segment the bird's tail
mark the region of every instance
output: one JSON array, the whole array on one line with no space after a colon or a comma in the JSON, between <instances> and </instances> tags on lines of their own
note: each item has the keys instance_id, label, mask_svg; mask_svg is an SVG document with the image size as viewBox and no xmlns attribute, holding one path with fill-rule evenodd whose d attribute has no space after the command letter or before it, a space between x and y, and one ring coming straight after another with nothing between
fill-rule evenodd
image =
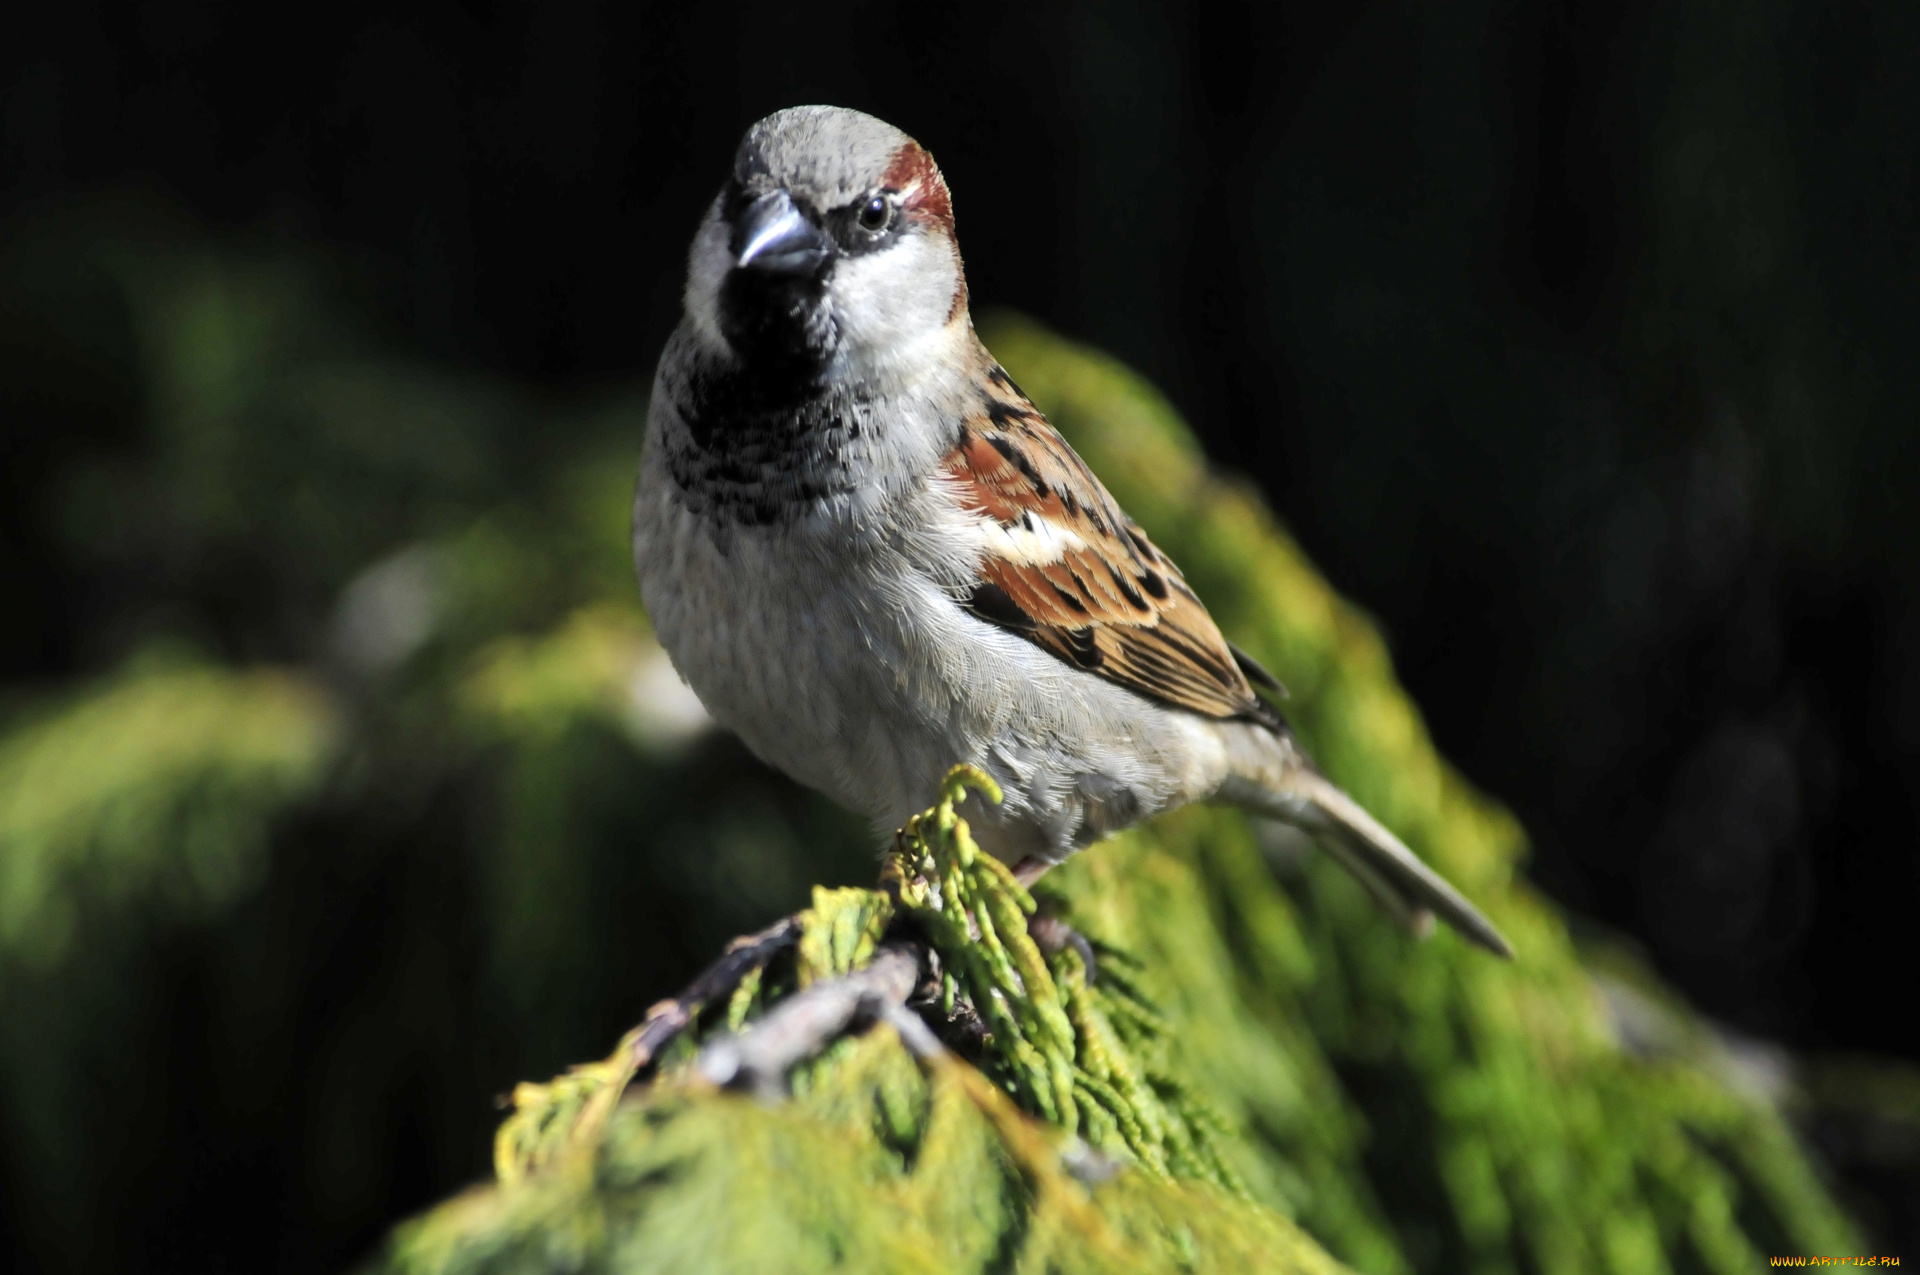
<instances>
[{"instance_id":1,"label":"bird's tail","mask_svg":"<svg viewBox=\"0 0 1920 1275\"><path fill-rule=\"evenodd\" d=\"M1296 755L1277 777L1268 765L1260 783L1245 779L1231 782L1220 796L1235 804L1301 828L1348 870L1386 911L1415 933L1427 932L1436 914L1471 941L1504 958L1512 958L1512 948L1496 928L1453 887L1357 803Z\"/></svg>"}]
</instances>

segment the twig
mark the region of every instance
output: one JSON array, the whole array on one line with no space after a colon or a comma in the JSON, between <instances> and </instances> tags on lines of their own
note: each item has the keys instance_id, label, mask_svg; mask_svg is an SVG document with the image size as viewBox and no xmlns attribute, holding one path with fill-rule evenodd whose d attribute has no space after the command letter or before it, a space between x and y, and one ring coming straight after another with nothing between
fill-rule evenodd
<instances>
[{"instance_id":1,"label":"twig","mask_svg":"<svg viewBox=\"0 0 1920 1275\"><path fill-rule=\"evenodd\" d=\"M786 1074L793 1066L821 1051L859 1019L889 1021L914 1053L927 1057L942 1050L930 1031L903 1005L921 981L925 946L906 942L883 943L869 964L844 976L819 982L779 1003L748 1031L723 1037L703 1048L696 1063L698 1072L717 1085L748 1089L765 1097L784 1093Z\"/></svg>"},{"instance_id":2,"label":"twig","mask_svg":"<svg viewBox=\"0 0 1920 1275\"><path fill-rule=\"evenodd\" d=\"M631 1047L636 1069L647 1066L673 1038L686 1028L708 1003L732 991L749 972L768 963L779 951L798 942L801 927L797 916L789 916L754 934L734 939L724 953L675 997L658 1002L649 1009L640 1030L634 1034Z\"/></svg>"},{"instance_id":3,"label":"twig","mask_svg":"<svg viewBox=\"0 0 1920 1275\"><path fill-rule=\"evenodd\" d=\"M893 1028L904 1046L915 1058L924 1061L944 1056L947 1052L946 1047L919 1014L902 1003L887 1005L882 1019Z\"/></svg>"}]
</instances>

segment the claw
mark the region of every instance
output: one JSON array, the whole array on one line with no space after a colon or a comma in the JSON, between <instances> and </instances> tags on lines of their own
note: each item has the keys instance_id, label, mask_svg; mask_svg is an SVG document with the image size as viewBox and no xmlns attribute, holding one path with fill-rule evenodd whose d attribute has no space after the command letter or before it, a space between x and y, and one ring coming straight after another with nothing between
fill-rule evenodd
<instances>
[{"instance_id":1,"label":"claw","mask_svg":"<svg viewBox=\"0 0 1920 1275\"><path fill-rule=\"evenodd\" d=\"M1062 919L1053 916L1037 915L1028 920L1028 934L1045 955L1051 956L1070 946L1079 954L1084 966L1088 986L1097 982L1097 964L1093 947L1087 938Z\"/></svg>"},{"instance_id":2,"label":"claw","mask_svg":"<svg viewBox=\"0 0 1920 1275\"><path fill-rule=\"evenodd\" d=\"M1013 866L1012 871L1015 878L1022 886L1030 889L1038 879L1053 866L1052 862L1036 856L1027 856Z\"/></svg>"}]
</instances>

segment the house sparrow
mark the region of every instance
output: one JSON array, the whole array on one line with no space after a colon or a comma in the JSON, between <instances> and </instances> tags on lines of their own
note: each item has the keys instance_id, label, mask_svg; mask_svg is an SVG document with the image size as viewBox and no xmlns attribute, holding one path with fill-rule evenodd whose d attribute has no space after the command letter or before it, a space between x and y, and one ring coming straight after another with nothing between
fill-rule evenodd
<instances>
[{"instance_id":1,"label":"house sparrow","mask_svg":"<svg viewBox=\"0 0 1920 1275\"><path fill-rule=\"evenodd\" d=\"M1427 927L1434 912L1482 947L1510 956L1508 943L1472 905L1314 767L1254 684L1277 690L1273 677L1227 643L1193 590L982 346L973 329L948 189L930 154L894 126L853 110L809 105L780 111L751 126L691 246L683 316L658 362L635 505L634 547L642 596L665 650L710 712L763 760L872 819L884 833L926 805L952 764L971 761L999 781L1005 801L972 818L976 840L1028 881L1089 843L1156 813L1194 801L1224 801L1308 830L1402 922Z\"/></svg>"}]
</instances>

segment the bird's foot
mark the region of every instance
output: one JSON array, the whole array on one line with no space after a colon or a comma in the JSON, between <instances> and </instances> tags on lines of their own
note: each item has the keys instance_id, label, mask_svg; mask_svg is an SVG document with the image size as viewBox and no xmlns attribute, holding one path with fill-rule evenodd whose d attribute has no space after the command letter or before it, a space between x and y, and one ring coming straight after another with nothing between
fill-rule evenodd
<instances>
[{"instance_id":1,"label":"bird's foot","mask_svg":"<svg viewBox=\"0 0 1920 1275\"><path fill-rule=\"evenodd\" d=\"M1097 964L1093 946L1087 938L1061 918L1039 913L1028 920L1028 933L1043 954L1050 957L1070 947L1079 955L1084 967L1088 986L1094 984L1097 978Z\"/></svg>"},{"instance_id":2,"label":"bird's foot","mask_svg":"<svg viewBox=\"0 0 1920 1275\"><path fill-rule=\"evenodd\" d=\"M1052 861L1037 856L1029 855L1012 866L1011 873L1022 887L1029 889L1053 866Z\"/></svg>"}]
</instances>

